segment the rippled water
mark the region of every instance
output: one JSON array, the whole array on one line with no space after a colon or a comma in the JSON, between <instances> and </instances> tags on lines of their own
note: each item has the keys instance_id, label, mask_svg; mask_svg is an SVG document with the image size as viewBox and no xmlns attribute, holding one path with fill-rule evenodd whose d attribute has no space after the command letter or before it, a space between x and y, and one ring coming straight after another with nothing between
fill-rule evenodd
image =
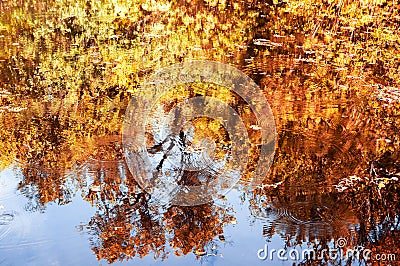
<instances>
[{"instance_id":1,"label":"rippled water","mask_svg":"<svg viewBox=\"0 0 400 266\"><path fill-rule=\"evenodd\" d=\"M311 247L320 255L323 249L335 249L345 241L344 249L360 247L373 250L373 254L397 255L379 263L383 265L397 265L400 258L399 211L400 146L399 5L392 1L331 2L276 1L35 1L0 1L0 199L0 265L102 265L110 263L136 265L341 265L347 261L329 257L295 261L269 257L264 260L258 258L260 248L304 251ZM175 186L212 184L232 157L233 138L228 128L212 119L193 119L179 130L167 127L175 117L168 112L188 103L188 97L211 97L229 105L238 115L228 119L228 124L238 126L241 120L249 140L246 169L230 169L228 177L241 179L227 195L215 195L212 202L197 206L158 205L164 194L149 195L140 186L141 156L137 156L135 172L125 161L126 147L122 141L122 127L128 105L138 99L144 80L160 68L192 60L210 60L236 67L255 81L270 105L277 133L273 165L266 176L254 176L262 144L262 129L255 113L237 92L212 84L193 83L175 87L157 99L148 117L135 117L136 121L145 121L143 141L154 165L161 177ZM221 108L218 104L207 102L206 107L215 112ZM365 261L354 259L351 265L365 265ZM204 109L194 107L193 113Z\"/></svg>"}]
</instances>

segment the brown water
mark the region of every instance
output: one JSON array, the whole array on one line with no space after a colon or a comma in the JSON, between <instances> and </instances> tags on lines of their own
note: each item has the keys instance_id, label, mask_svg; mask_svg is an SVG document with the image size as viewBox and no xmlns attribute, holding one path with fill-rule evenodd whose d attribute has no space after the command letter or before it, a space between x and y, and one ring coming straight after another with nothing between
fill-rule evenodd
<instances>
[{"instance_id":1,"label":"brown water","mask_svg":"<svg viewBox=\"0 0 400 266\"><path fill-rule=\"evenodd\" d=\"M0 202L0 265L96 265L109 263L139 265L346 265L346 261L329 257L298 261L274 259L259 260L257 253L266 243L269 249L303 250L313 247L319 255L324 248L337 249L338 240L347 240L343 250L361 247L373 250L370 262L354 259L351 265L378 264L377 254L386 256L380 265L398 265L399 258L400 96L399 56L400 44L400 6L394 1L330 2L224 1L6 1L0 1ZM158 206L150 195L142 191L126 165L121 137L125 111L144 79L161 67L192 60L212 60L234 66L252 78L262 90L274 113L277 135L274 163L266 177L252 177L252 170L260 155L255 148L250 151L248 166L237 185L226 195L208 204L197 206ZM251 109L235 100L235 94L218 89L217 98L225 99L238 111L253 141L258 141ZM214 142L228 148L230 139L209 121L198 121L197 134L214 138ZM163 104L176 101L188 95L178 88L162 99ZM209 91L194 83L189 95L208 95ZM264 179L256 190L248 185L251 178ZM225 150L215 151L222 159Z\"/></svg>"}]
</instances>

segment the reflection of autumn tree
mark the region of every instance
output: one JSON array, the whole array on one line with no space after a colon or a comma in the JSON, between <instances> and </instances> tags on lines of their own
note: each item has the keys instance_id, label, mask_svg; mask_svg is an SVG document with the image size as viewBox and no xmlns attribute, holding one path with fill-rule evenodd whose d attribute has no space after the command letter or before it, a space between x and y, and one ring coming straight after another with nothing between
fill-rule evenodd
<instances>
[{"instance_id":1,"label":"reflection of autumn tree","mask_svg":"<svg viewBox=\"0 0 400 266\"><path fill-rule=\"evenodd\" d=\"M168 247L173 248L175 255L186 255L191 252L200 256L205 254L210 249L210 245L218 235L223 234L223 226L231 221L233 218L225 213L223 209L210 205L205 205L190 207L171 207L162 215L159 213L151 211L152 208L148 205L149 196L142 193L132 197L132 204L127 199L123 205L117 205L101 214L99 213L88 223L89 233L93 235L92 240L93 249L96 254L98 259L105 259L110 262L132 258L136 256L143 257L151 253L154 254L155 259L159 258L164 259L168 256Z\"/></svg>"},{"instance_id":2,"label":"reflection of autumn tree","mask_svg":"<svg viewBox=\"0 0 400 266\"><path fill-rule=\"evenodd\" d=\"M141 257L145 256L151 252L155 252L155 257L165 256L164 248L166 240L162 230L162 225L159 220L157 212L151 209L148 204L149 199L149 195L138 191L137 185L123 161L92 161L82 170L83 176L81 177L89 183L83 189L84 198L92 204L96 206L98 211L87 226L90 234L92 235L91 242L93 246L92 248L98 259L105 259L110 263L120 260L132 258L137 255Z\"/></svg>"},{"instance_id":3,"label":"reflection of autumn tree","mask_svg":"<svg viewBox=\"0 0 400 266\"><path fill-rule=\"evenodd\" d=\"M170 241L171 247L176 250L175 254L180 255L185 255L194 251L197 255L206 253L206 248L213 240L216 236L223 234L223 226L228 223L234 221L234 217L228 214L228 210L211 204L190 207L180 206L173 206L163 215L166 222L166 229L173 237Z\"/></svg>"},{"instance_id":4,"label":"reflection of autumn tree","mask_svg":"<svg viewBox=\"0 0 400 266\"><path fill-rule=\"evenodd\" d=\"M72 195L76 191L65 188L64 184L65 180L65 175L74 168L74 155L65 145L64 132L68 127L60 116L45 107L40 110L22 112L13 116L8 116L14 123L15 127L11 129L11 140L14 140L15 145L15 149L9 152L21 165L21 173L23 178L19 185L19 189L30 198L33 197L31 203L39 207L43 206L48 202L57 202L60 204L68 203Z\"/></svg>"},{"instance_id":5,"label":"reflection of autumn tree","mask_svg":"<svg viewBox=\"0 0 400 266\"><path fill-rule=\"evenodd\" d=\"M115 136L118 132L122 122L120 116L119 109L112 105L121 103L108 99L102 100L101 103L82 99L79 106L86 106L86 111L80 107L80 111L74 110L73 106L69 106L63 101L46 102L42 104L33 103L31 108L14 113L5 112L0 114L2 122L5 126L0 129L1 135L8 138L2 138L3 151L9 158L9 162L16 160L21 169L22 179L19 188L30 198L34 192L36 203L43 206L48 202L67 203L71 195L75 192L76 188L66 186L67 180L77 168L90 158L94 158L102 160L121 158L120 138Z\"/></svg>"},{"instance_id":6,"label":"reflection of autumn tree","mask_svg":"<svg viewBox=\"0 0 400 266\"><path fill-rule=\"evenodd\" d=\"M136 256L143 257L153 251L155 258L164 257L168 254L165 251L166 238L161 224L156 213L152 213L147 205L148 195L140 193L134 196L130 199L126 198L120 203L110 208L102 209L92 218L88 225L90 234L92 235L91 241L93 246L92 248L99 260L104 259L111 263L120 260L130 259Z\"/></svg>"},{"instance_id":7,"label":"reflection of autumn tree","mask_svg":"<svg viewBox=\"0 0 400 266\"><path fill-rule=\"evenodd\" d=\"M215 237L223 233L223 226L235 219L228 214L229 210L210 204L192 207L185 207L173 206L166 209L155 206L148 194L138 191L136 184L126 167L123 163L109 162L97 163L93 162L85 172L89 173L90 185L84 189L85 198L99 209L87 226L91 239L92 248L98 259L105 259L110 263L120 260L130 259L136 256L143 257L151 253L157 258L165 259L169 252L168 248L172 248L176 254L186 254L193 252L197 255L202 255Z\"/></svg>"}]
</instances>

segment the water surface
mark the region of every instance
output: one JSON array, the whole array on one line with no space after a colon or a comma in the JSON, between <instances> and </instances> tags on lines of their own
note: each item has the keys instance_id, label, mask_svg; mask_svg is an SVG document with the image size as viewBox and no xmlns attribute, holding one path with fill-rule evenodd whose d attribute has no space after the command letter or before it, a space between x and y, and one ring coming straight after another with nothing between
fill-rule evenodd
<instances>
[{"instance_id":1,"label":"water surface","mask_svg":"<svg viewBox=\"0 0 400 266\"><path fill-rule=\"evenodd\" d=\"M0 265L102 265L110 263L136 265L321 265L345 265L347 261L325 257L297 261L273 259L260 260L256 254L266 243L269 249L303 250L311 247L318 251L337 248L338 240L346 239L345 249L361 247L373 250L371 260L378 264L375 254L397 255L380 263L383 265L397 265L399 258L399 211L400 145L399 5L392 1L341 2L265 1L9 1L0 2L0 218ZM194 207L157 205L155 199L141 190L125 163L121 137L125 111L144 79L159 68L192 60L211 60L231 65L241 70L255 81L267 98L275 118L277 141L273 166L258 189L251 188L252 170L259 156L256 148L250 150L248 167L233 190L211 203ZM203 84L191 84L189 89L176 88L159 102L166 110L188 96L211 96L223 99L235 109L246 126L250 139L257 143L259 136L251 110L232 93L220 88L213 90ZM197 125L198 143L206 136L222 147L230 147L230 138L210 120L199 120ZM350 264L363 265L368 263L354 259ZM219 155L222 159L227 153L221 148Z\"/></svg>"}]
</instances>

